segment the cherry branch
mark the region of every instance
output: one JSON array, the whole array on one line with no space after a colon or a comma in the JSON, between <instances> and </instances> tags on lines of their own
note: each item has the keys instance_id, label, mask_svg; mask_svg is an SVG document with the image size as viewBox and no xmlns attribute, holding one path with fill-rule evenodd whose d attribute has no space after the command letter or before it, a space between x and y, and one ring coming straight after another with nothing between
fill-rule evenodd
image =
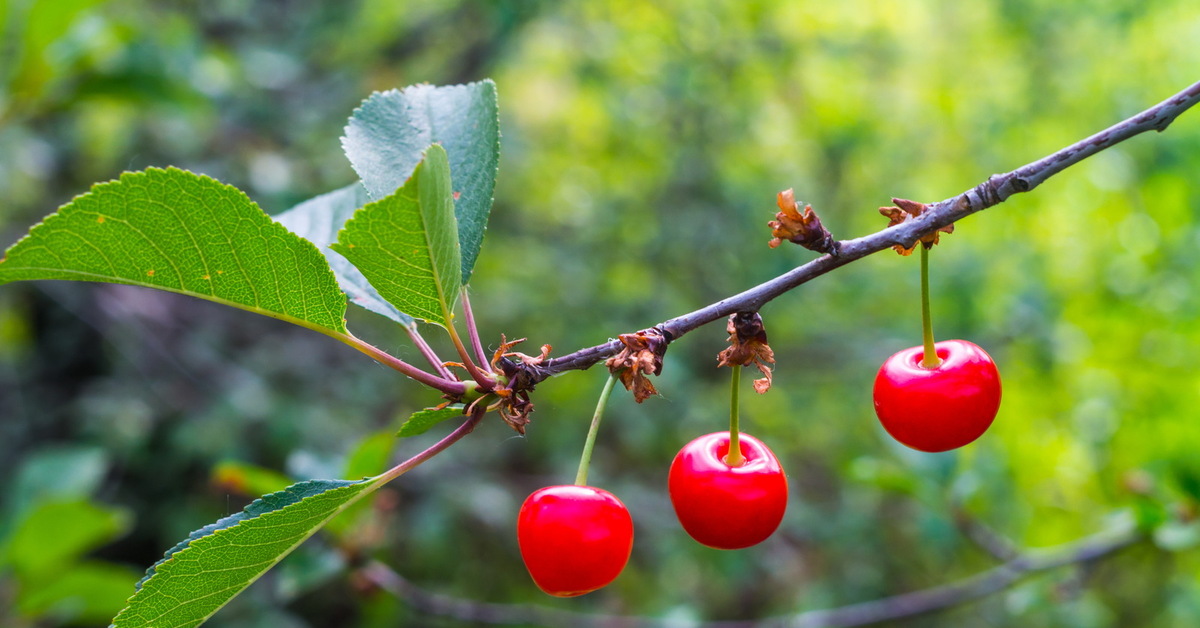
<instances>
[{"instance_id":1,"label":"cherry branch","mask_svg":"<svg viewBox=\"0 0 1200 628\"><path fill-rule=\"evenodd\" d=\"M1050 548L1022 551L1000 565L960 581L917 591L831 609L810 611L759 620L697 622L689 625L695 628L852 628L913 617L965 604L1005 590L1033 574L1073 565L1081 565L1102 559L1142 540L1145 536L1133 525L1125 524L1108 531ZM611 628L666 628L679 625L677 621L631 616L596 615L533 605L487 603L428 592L405 579L382 562L370 562L359 572L376 586L425 614L451 617L457 620L493 624L527 624L547 626L579 626Z\"/></svg>"},{"instance_id":2,"label":"cherry branch","mask_svg":"<svg viewBox=\"0 0 1200 628\"><path fill-rule=\"evenodd\" d=\"M1019 554L1019 550L1013 542L988 526L974 516L959 503L955 503L951 506L954 522L962 535L993 557L999 560L1008 561L1016 558Z\"/></svg>"},{"instance_id":3,"label":"cherry branch","mask_svg":"<svg viewBox=\"0 0 1200 628\"><path fill-rule=\"evenodd\" d=\"M1002 203L1014 194L1031 191L1053 175L1101 151L1147 131L1163 131L1183 112L1200 102L1200 81L1173 96L1134 116L1045 157L1007 173L994 175L982 183L960 194L929 206L927 211L914 219L860 238L837 242L834 246L837 255L827 254L759 285L689 313L668 320L654 327L670 342L701 326L722 319L736 312L757 311L768 302L813 279L866 256L897 245L910 247L921 238L972 214ZM624 346L617 340L610 341L527 367L533 384L569 370L585 369L617 353Z\"/></svg>"},{"instance_id":4,"label":"cherry branch","mask_svg":"<svg viewBox=\"0 0 1200 628\"><path fill-rule=\"evenodd\" d=\"M467 389L466 384L460 381L448 379L434 375L405 362L347 332L345 333L318 330L348 345L369 356L384 365L394 369L424 385L451 395L463 395Z\"/></svg>"}]
</instances>

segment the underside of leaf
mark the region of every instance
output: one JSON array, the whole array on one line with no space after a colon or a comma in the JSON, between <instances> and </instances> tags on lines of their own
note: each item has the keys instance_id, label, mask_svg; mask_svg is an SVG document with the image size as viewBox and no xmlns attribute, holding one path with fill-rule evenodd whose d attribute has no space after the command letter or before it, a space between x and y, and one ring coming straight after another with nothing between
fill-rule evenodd
<instances>
[{"instance_id":1,"label":"underside of leaf","mask_svg":"<svg viewBox=\"0 0 1200 628\"><path fill-rule=\"evenodd\" d=\"M447 154L440 145L429 146L426 158L416 169L406 184L387 197L364 206L348 221L331 248L342 255L358 268L378 293L399 310L410 316L449 328L461 281L461 258L451 193L451 182Z\"/></svg>"},{"instance_id":2,"label":"underside of leaf","mask_svg":"<svg viewBox=\"0 0 1200 628\"><path fill-rule=\"evenodd\" d=\"M481 247L491 208L499 159L499 128L496 86L490 79L474 83L449 86L416 85L374 94L357 109L348 122L342 142L344 151L373 199L383 199L404 184L421 160L428 145L438 143L447 151L454 182L454 202L458 236L461 246L461 281L465 284L470 278Z\"/></svg>"}]
</instances>

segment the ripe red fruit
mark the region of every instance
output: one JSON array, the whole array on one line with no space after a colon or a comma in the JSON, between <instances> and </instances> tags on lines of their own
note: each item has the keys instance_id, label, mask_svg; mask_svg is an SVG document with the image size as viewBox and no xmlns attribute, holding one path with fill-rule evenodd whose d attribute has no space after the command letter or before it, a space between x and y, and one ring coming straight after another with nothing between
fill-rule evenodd
<instances>
[{"instance_id":1,"label":"ripe red fruit","mask_svg":"<svg viewBox=\"0 0 1200 628\"><path fill-rule=\"evenodd\" d=\"M550 595L568 597L582 595L606 586L621 573L631 554L633 539L633 526L631 516L623 503L608 491L589 486L561 485L542 488L530 495L521 506L517 524L519 548L527 569L537 586Z\"/></svg>"},{"instance_id":2,"label":"ripe red fruit","mask_svg":"<svg viewBox=\"0 0 1200 628\"><path fill-rule=\"evenodd\" d=\"M740 434L740 447L745 460L741 465L731 466L724 460L729 450L730 436L728 430L699 437L682 448L673 461L669 474L669 492L675 511L685 531L701 544L718 549L739 549L754 545L766 539L778 528L785 512L788 492L787 480L779 461L765 444L744 432Z\"/></svg>"},{"instance_id":3,"label":"ripe red fruit","mask_svg":"<svg viewBox=\"0 0 1200 628\"><path fill-rule=\"evenodd\" d=\"M890 357L881 367L874 384L874 403L876 412L883 426L892 437L911 448L927 452L941 452L966 445L984 433L994 420L1000 404L1001 388L999 373L991 357L979 346L964 340L949 340L935 343L935 350L942 363L934 368L923 368L924 347L918 346L903 350Z\"/></svg>"}]
</instances>

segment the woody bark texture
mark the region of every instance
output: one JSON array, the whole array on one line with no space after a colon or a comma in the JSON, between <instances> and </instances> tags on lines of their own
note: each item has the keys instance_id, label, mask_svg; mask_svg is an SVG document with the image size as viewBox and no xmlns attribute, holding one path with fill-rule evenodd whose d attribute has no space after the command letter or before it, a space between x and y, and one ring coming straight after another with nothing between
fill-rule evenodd
<instances>
[{"instance_id":1,"label":"woody bark texture","mask_svg":"<svg viewBox=\"0 0 1200 628\"><path fill-rule=\"evenodd\" d=\"M910 249L923 238L953 224L962 218L999 204L1018 193L1031 191L1052 176L1103 150L1147 131L1163 131L1182 113L1200 102L1200 81L1151 108L1052 154L1007 173L993 175L979 185L947 199L926 205L927 210L912 219L860 238L835 242L837 256L827 254L752 288L686 314L665 321L653 328L669 343L692 330L740 311L758 311L768 302L813 279L866 256L893 247ZM535 382L570 370L585 369L616 354L624 346L620 340L611 340L605 343L587 348L528 367L528 377Z\"/></svg>"}]
</instances>

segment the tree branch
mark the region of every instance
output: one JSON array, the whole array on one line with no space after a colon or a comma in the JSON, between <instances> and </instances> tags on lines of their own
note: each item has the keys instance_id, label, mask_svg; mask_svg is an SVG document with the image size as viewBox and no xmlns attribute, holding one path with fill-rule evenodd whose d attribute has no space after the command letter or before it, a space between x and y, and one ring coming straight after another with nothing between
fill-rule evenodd
<instances>
[{"instance_id":1,"label":"tree branch","mask_svg":"<svg viewBox=\"0 0 1200 628\"><path fill-rule=\"evenodd\" d=\"M994 175L984 182L960 194L929 206L928 211L915 219L860 238L837 243L837 256L825 255L748 290L656 325L670 342L692 330L740 311L757 311L765 304L802 284L856 260L896 245L910 246L920 238L965 217L1003 202L1014 194L1030 191L1055 174L1105 149L1150 130L1163 131L1180 114L1200 102L1200 81L1170 98L1130 118L1043 158L1007 173ZM619 341L611 340L606 343L587 348L529 367L533 384L569 370L585 369L615 354L622 346Z\"/></svg>"},{"instance_id":2,"label":"tree branch","mask_svg":"<svg viewBox=\"0 0 1200 628\"><path fill-rule=\"evenodd\" d=\"M605 628L830 628L851 628L912 617L964 604L993 594L1012 586L1029 575L1065 566L1092 562L1117 552L1141 540L1144 536L1132 525L1127 524L1105 532L1052 548L1024 551L1005 563L961 581L918 591L832 609L812 611L761 620L694 622L663 620L648 617L597 615L531 605L486 603L428 592L406 580L385 564L375 561L362 568L361 574L377 587L400 599L421 613L450 617L457 620L493 624L526 624L546 626L571 626Z\"/></svg>"}]
</instances>

